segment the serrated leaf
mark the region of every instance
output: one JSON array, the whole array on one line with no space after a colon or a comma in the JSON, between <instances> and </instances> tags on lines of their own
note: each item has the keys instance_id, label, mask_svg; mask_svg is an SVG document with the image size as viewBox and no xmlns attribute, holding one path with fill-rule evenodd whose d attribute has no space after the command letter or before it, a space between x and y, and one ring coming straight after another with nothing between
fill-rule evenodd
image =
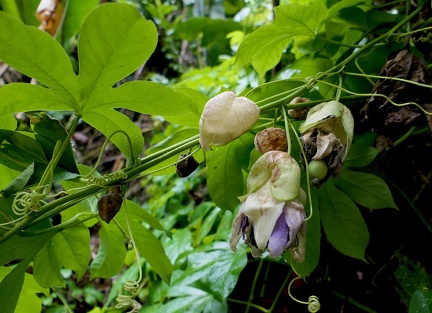
<instances>
[{"instance_id":1,"label":"serrated leaf","mask_svg":"<svg viewBox=\"0 0 432 313\"><path fill-rule=\"evenodd\" d=\"M120 3L110 3L101 5L91 12L84 21L82 27L78 43L78 51L80 72L79 77L79 82L85 96L89 96L95 89L106 89L110 88L117 82L127 76L139 67L148 59L155 48L157 43L157 33L156 28L153 22L147 20L132 6Z\"/></svg>"},{"instance_id":2,"label":"serrated leaf","mask_svg":"<svg viewBox=\"0 0 432 313\"><path fill-rule=\"evenodd\" d=\"M394 201L391 193L387 185L384 180L377 176L372 174L361 172L356 172L345 169L339 179L335 181L337 187L358 204L364 207L372 209L393 208L398 209Z\"/></svg>"},{"instance_id":3,"label":"serrated leaf","mask_svg":"<svg viewBox=\"0 0 432 313\"><path fill-rule=\"evenodd\" d=\"M112 223L109 224L105 223L101 223L102 227L100 228L98 233L100 240L99 248L97 254L90 267L90 280L94 279L95 277L108 278L118 274L121 270L123 266L126 255L126 250L123 235L116 224Z\"/></svg>"},{"instance_id":4,"label":"serrated leaf","mask_svg":"<svg viewBox=\"0 0 432 313\"><path fill-rule=\"evenodd\" d=\"M65 287L65 282L60 273L62 267L58 260L56 255L51 241L50 241L39 251L34 260L33 267L33 274L36 281L40 286L47 288L55 286L61 286Z\"/></svg>"},{"instance_id":5,"label":"serrated leaf","mask_svg":"<svg viewBox=\"0 0 432 313\"><path fill-rule=\"evenodd\" d=\"M88 228L83 224L79 224L72 227L65 229L57 234L52 239L56 256L62 266L75 271L77 275L77 279L80 280L85 273L90 259L90 236Z\"/></svg>"},{"instance_id":6,"label":"serrated leaf","mask_svg":"<svg viewBox=\"0 0 432 313\"><path fill-rule=\"evenodd\" d=\"M358 208L350 198L334 186L330 179L324 186L319 189L319 203L322 223L326 236L335 249L348 256L362 260L364 260L365 251L369 241L369 233L365 222L360 213Z\"/></svg>"},{"instance_id":7,"label":"serrated leaf","mask_svg":"<svg viewBox=\"0 0 432 313\"><path fill-rule=\"evenodd\" d=\"M253 141L255 137L251 134L247 133L229 144L218 148L218 149L207 153L207 185L209 193L213 201L221 208L233 211L240 203L238 197L242 195L244 191L244 179L242 169L247 169L249 162L249 153L254 147Z\"/></svg>"},{"instance_id":8,"label":"serrated leaf","mask_svg":"<svg viewBox=\"0 0 432 313\"><path fill-rule=\"evenodd\" d=\"M69 57L60 44L51 36L47 33L35 27L30 26L26 26L19 21L7 14L0 11L0 28L2 31L0 34L0 59L24 74L34 78L52 89L63 91L71 99L77 98L78 92L77 78L73 70Z\"/></svg>"}]
</instances>

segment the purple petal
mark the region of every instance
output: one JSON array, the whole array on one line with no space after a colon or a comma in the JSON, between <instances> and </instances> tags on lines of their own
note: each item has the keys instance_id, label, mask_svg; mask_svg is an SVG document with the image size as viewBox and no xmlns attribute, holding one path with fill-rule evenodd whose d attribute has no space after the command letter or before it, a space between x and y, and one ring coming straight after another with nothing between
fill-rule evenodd
<instances>
[{"instance_id":1,"label":"purple petal","mask_svg":"<svg viewBox=\"0 0 432 313\"><path fill-rule=\"evenodd\" d=\"M279 256L288 248L289 234L289 229L287 225L283 214L281 214L278 219L271 235L268 242L268 249L271 257L273 258Z\"/></svg>"}]
</instances>

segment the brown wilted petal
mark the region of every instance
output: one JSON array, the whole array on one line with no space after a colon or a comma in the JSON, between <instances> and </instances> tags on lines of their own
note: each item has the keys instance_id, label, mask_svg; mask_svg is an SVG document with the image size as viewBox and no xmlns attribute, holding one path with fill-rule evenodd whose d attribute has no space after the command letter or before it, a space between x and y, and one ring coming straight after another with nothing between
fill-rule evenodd
<instances>
[{"instance_id":1,"label":"brown wilted petal","mask_svg":"<svg viewBox=\"0 0 432 313\"><path fill-rule=\"evenodd\" d=\"M256 150L263 154L269 151L282 151L286 152L288 147L287 142L286 134L284 130L277 128L271 127L273 128L268 128L261 131L256 134L254 141L255 146Z\"/></svg>"}]
</instances>

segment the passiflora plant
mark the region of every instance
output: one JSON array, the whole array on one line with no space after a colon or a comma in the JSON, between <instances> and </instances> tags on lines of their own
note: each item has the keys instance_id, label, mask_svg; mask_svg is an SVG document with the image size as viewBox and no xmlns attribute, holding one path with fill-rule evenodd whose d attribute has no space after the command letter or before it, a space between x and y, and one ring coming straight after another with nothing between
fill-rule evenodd
<instances>
[{"instance_id":1,"label":"passiflora plant","mask_svg":"<svg viewBox=\"0 0 432 313\"><path fill-rule=\"evenodd\" d=\"M64 267L74 270L79 280L87 270L90 257L90 239L88 228L100 222L101 248L90 266L90 277L113 277L121 268L126 254L125 237L137 255L141 255L166 283L170 283L174 267L158 239L142 222L164 232L160 221L123 196L122 186L148 172L181 164L194 156L207 167L207 184L211 198L221 209L235 211L230 246L235 252L242 237L254 256L278 258L291 266L302 277L309 275L319 263L321 228L330 242L342 254L363 260L370 236L358 206L375 209L396 207L386 183L380 178L360 170L374 159L379 151L359 140L354 140L355 124L350 108L358 98L382 97L397 107L410 105L420 112L430 115L419 102L395 103L389 95L372 90L373 86L352 90L353 79L382 79L375 70L367 68L368 59L375 53L386 56L387 50L381 50L406 24L416 18L424 7L420 4L408 15L395 20L386 30L371 40L366 34L374 31L375 23L362 28L361 23L353 27L339 21L358 15L371 20L375 11L368 1L345 0L328 7L322 3L310 5L290 4L277 7L274 21L249 34L241 43L236 56L236 65L241 67L251 64L264 82L266 72L276 66L288 44L297 58L290 68L301 67L302 62L311 62L310 73L302 72L302 76L274 79L238 94L231 91L222 92L211 99L195 90L184 88L171 88L148 81L120 82L147 61L157 45L156 25L145 19L132 5L111 3L98 6L83 21L78 41L78 63L76 71L63 47L48 33L25 24L5 13L0 11L0 60L33 79L38 83L13 83L0 87L0 164L10 181L2 180L0 204L0 258L2 266L0 288L2 312L14 312L29 265L33 266L33 278L44 293L50 286L63 285L59 271ZM93 170L77 164L71 139L79 123L87 123L104 134L127 158L126 168L114 173L97 173L97 163ZM159 148L143 152L144 143L140 128L118 110L120 108L158 116L183 127ZM133 300L143 276L125 286L129 293L118 297L118 309L136 305ZM19 131L14 115L25 111L30 117L32 131ZM48 113L54 111L69 112L73 118L67 130ZM319 310L319 303L313 297L311 311ZM62 222L54 225L52 218L60 214ZM61 191L54 192L53 184L61 185ZM401 78L404 84L412 83Z\"/></svg>"}]
</instances>

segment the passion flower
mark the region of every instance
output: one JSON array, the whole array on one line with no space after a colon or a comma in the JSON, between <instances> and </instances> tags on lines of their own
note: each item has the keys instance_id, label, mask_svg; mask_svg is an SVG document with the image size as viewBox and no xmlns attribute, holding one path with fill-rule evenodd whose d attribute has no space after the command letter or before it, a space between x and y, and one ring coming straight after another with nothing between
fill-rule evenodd
<instances>
[{"instance_id":1,"label":"passion flower","mask_svg":"<svg viewBox=\"0 0 432 313\"><path fill-rule=\"evenodd\" d=\"M341 172L343 163L352 141L354 129L354 121L351 113L349 109L337 101L333 101L321 103L315 106L309 111L305 121L299 129L302 134L301 140L306 156L306 161L311 163L311 160L323 160L327 166L328 171L323 178L315 177L311 184L318 186L325 182L331 175L338 177Z\"/></svg>"},{"instance_id":2,"label":"passion flower","mask_svg":"<svg viewBox=\"0 0 432 313\"><path fill-rule=\"evenodd\" d=\"M225 145L247 132L258 120L260 113L259 107L251 100L245 97L238 97L233 91L226 91L214 97L207 102L202 113L199 126L200 132L200 143L203 150L211 150L211 146L220 146Z\"/></svg>"},{"instance_id":3,"label":"passion flower","mask_svg":"<svg viewBox=\"0 0 432 313\"><path fill-rule=\"evenodd\" d=\"M253 257L258 257L267 249L271 257L281 256L287 249L292 248L297 252L296 259L300 261L304 258L304 250L299 249L298 242L304 242L306 228L304 207L306 196L300 185L301 170L296 161L286 152L276 151L270 151L263 154L254 164L251 169L246 182L247 194L240 198L243 202L233 223L230 244L232 250L236 252L236 246L242 236L245 243L250 246ZM299 239L297 235L301 228L303 237Z\"/></svg>"}]
</instances>

